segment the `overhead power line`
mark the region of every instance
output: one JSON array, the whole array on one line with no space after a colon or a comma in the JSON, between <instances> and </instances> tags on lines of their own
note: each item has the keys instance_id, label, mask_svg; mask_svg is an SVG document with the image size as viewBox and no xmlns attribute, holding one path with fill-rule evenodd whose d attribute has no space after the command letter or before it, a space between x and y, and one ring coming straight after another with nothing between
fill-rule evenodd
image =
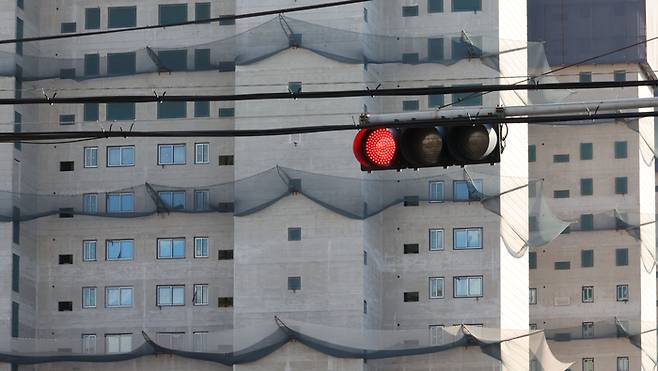
<instances>
[{"instance_id":1,"label":"overhead power line","mask_svg":"<svg viewBox=\"0 0 658 371\"><path fill-rule=\"evenodd\" d=\"M213 130L151 131L62 131L48 132L0 133L0 143L49 140L89 140L109 138L145 138L149 137L164 138L207 137L255 137L328 132L360 130L363 126L352 125L329 125L282 128L238 130ZM419 120L407 122L400 122L369 126L369 128L386 127L406 128L411 127L460 126L483 124L511 124L518 123L541 124L551 124L580 121L587 122L594 122L598 120L615 120L654 117L658 117L658 112L627 112L620 113L573 114L567 115L548 115L524 117L506 117L492 116L451 118L447 119Z\"/></svg>"},{"instance_id":2,"label":"overhead power line","mask_svg":"<svg viewBox=\"0 0 658 371\"><path fill-rule=\"evenodd\" d=\"M175 23L164 25L154 25L98 31L79 33L72 33L53 35L33 37L17 39L8 39L0 40L0 44L10 44L22 42L28 42L83 37L128 32L181 26L199 24L207 24L215 22L250 18L289 13L340 6L366 2L371 0L344 0L334 2L294 7L284 8L266 11L254 12L235 15L224 15L203 20L195 20Z\"/></svg>"},{"instance_id":3,"label":"overhead power line","mask_svg":"<svg viewBox=\"0 0 658 371\"><path fill-rule=\"evenodd\" d=\"M109 103L136 103L184 101L188 102L207 101L239 101L289 99L310 99L391 96L435 95L518 90L528 90L532 91L545 90L620 88L624 87L657 86L658 80L651 80L647 81L616 81L555 83L524 85L512 84L504 84L469 86L406 88L347 90L307 92L256 93L223 95L168 95L164 94L138 95L90 96L60 98L44 96L43 98L8 98L0 99L0 105L53 104ZM460 100L467 101L468 97Z\"/></svg>"}]
</instances>

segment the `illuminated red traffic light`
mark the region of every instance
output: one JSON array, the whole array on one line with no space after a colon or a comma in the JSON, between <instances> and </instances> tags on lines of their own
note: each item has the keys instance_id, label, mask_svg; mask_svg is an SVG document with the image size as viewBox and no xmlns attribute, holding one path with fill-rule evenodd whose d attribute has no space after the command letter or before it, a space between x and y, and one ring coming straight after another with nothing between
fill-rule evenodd
<instances>
[{"instance_id":1,"label":"illuminated red traffic light","mask_svg":"<svg viewBox=\"0 0 658 371\"><path fill-rule=\"evenodd\" d=\"M391 166L395 159L397 152L397 142L396 137L392 131L384 128L378 129L362 129L357 135L353 144L353 150L356 158L366 168L374 167L385 168Z\"/></svg>"}]
</instances>

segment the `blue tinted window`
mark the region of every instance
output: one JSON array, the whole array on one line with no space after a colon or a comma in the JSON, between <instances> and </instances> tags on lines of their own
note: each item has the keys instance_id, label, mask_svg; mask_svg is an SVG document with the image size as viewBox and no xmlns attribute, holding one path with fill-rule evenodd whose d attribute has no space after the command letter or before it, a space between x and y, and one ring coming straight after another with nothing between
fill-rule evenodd
<instances>
[{"instance_id":1,"label":"blue tinted window","mask_svg":"<svg viewBox=\"0 0 658 371\"><path fill-rule=\"evenodd\" d=\"M75 123L75 115L60 115L59 118L59 124L62 125L71 125Z\"/></svg>"},{"instance_id":2,"label":"blue tinted window","mask_svg":"<svg viewBox=\"0 0 658 371\"><path fill-rule=\"evenodd\" d=\"M555 191L554 192L554 198L569 198L570 196L570 191L568 190L557 190Z\"/></svg>"},{"instance_id":3,"label":"blue tinted window","mask_svg":"<svg viewBox=\"0 0 658 371\"><path fill-rule=\"evenodd\" d=\"M19 304L15 302L12 301L11 320L11 336L15 338L19 337Z\"/></svg>"},{"instance_id":4,"label":"blue tinted window","mask_svg":"<svg viewBox=\"0 0 658 371\"><path fill-rule=\"evenodd\" d=\"M180 23L187 21L187 4L167 4L163 5L159 5L159 25L166 25Z\"/></svg>"},{"instance_id":5,"label":"blue tinted window","mask_svg":"<svg viewBox=\"0 0 658 371\"><path fill-rule=\"evenodd\" d=\"M21 18L16 18L16 38L21 40L24 36L24 24ZM17 42L16 45L16 54L21 55L23 54L23 43L21 42Z\"/></svg>"},{"instance_id":6,"label":"blue tinted window","mask_svg":"<svg viewBox=\"0 0 658 371\"><path fill-rule=\"evenodd\" d=\"M99 119L99 104L97 103L86 103L84 104L83 113L83 120L88 122L89 121L98 121Z\"/></svg>"},{"instance_id":7,"label":"blue tinted window","mask_svg":"<svg viewBox=\"0 0 658 371\"><path fill-rule=\"evenodd\" d=\"M622 159L627 158L627 142L625 141L616 141L614 144L615 159Z\"/></svg>"},{"instance_id":8,"label":"blue tinted window","mask_svg":"<svg viewBox=\"0 0 658 371\"><path fill-rule=\"evenodd\" d=\"M60 79L75 79L75 69L73 68L70 68L66 69L60 69Z\"/></svg>"},{"instance_id":9,"label":"blue tinted window","mask_svg":"<svg viewBox=\"0 0 658 371\"><path fill-rule=\"evenodd\" d=\"M628 192L628 178L626 177L616 177L615 180L615 193L618 194L627 194Z\"/></svg>"},{"instance_id":10,"label":"blue tinted window","mask_svg":"<svg viewBox=\"0 0 658 371\"><path fill-rule=\"evenodd\" d=\"M536 145L529 145L528 148L528 162L535 162L536 160Z\"/></svg>"},{"instance_id":11,"label":"blue tinted window","mask_svg":"<svg viewBox=\"0 0 658 371\"><path fill-rule=\"evenodd\" d=\"M479 41L481 41L481 38L471 38L470 42L462 37L454 37L451 42L452 48L452 59L457 60L479 58L482 54L481 48L477 46Z\"/></svg>"},{"instance_id":12,"label":"blue tinted window","mask_svg":"<svg viewBox=\"0 0 658 371\"><path fill-rule=\"evenodd\" d=\"M619 248L621 249L616 249L616 266L627 266L629 261L628 254L628 249L626 248Z\"/></svg>"},{"instance_id":13,"label":"blue tinted window","mask_svg":"<svg viewBox=\"0 0 658 371\"><path fill-rule=\"evenodd\" d=\"M594 265L594 254L593 250L582 250L581 253L581 267L593 267Z\"/></svg>"},{"instance_id":14,"label":"blue tinted window","mask_svg":"<svg viewBox=\"0 0 658 371\"><path fill-rule=\"evenodd\" d=\"M100 8L85 8L85 30L93 30L100 29Z\"/></svg>"},{"instance_id":15,"label":"blue tinted window","mask_svg":"<svg viewBox=\"0 0 658 371\"><path fill-rule=\"evenodd\" d=\"M592 214L582 214L580 218L580 222L581 230L585 231L589 231L594 229L594 225L593 216Z\"/></svg>"},{"instance_id":16,"label":"blue tinted window","mask_svg":"<svg viewBox=\"0 0 658 371\"><path fill-rule=\"evenodd\" d=\"M108 54L107 61L107 71L109 75L118 75L135 74L136 70L136 56L135 52L129 52L127 53L112 53Z\"/></svg>"},{"instance_id":17,"label":"blue tinted window","mask_svg":"<svg viewBox=\"0 0 658 371\"><path fill-rule=\"evenodd\" d=\"M197 117L209 117L210 115L210 102L206 101L196 101L194 105L194 116Z\"/></svg>"},{"instance_id":18,"label":"blue tinted window","mask_svg":"<svg viewBox=\"0 0 658 371\"><path fill-rule=\"evenodd\" d=\"M444 56L443 39L441 38L429 38L428 41L428 62L441 62L444 60Z\"/></svg>"},{"instance_id":19,"label":"blue tinted window","mask_svg":"<svg viewBox=\"0 0 658 371\"><path fill-rule=\"evenodd\" d=\"M483 97L481 93L460 93L452 94L452 98L453 106L481 106L483 103ZM480 86L478 85L460 85L463 86Z\"/></svg>"},{"instance_id":20,"label":"blue tinted window","mask_svg":"<svg viewBox=\"0 0 658 371\"><path fill-rule=\"evenodd\" d=\"M115 213L134 212L134 195L131 193L117 193L115 194L108 194L106 198L106 207L108 213Z\"/></svg>"},{"instance_id":21,"label":"blue tinted window","mask_svg":"<svg viewBox=\"0 0 658 371\"><path fill-rule=\"evenodd\" d=\"M557 154L553 156L553 162L556 163L568 163L570 160L570 155L568 154Z\"/></svg>"},{"instance_id":22,"label":"blue tinted window","mask_svg":"<svg viewBox=\"0 0 658 371\"><path fill-rule=\"evenodd\" d=\"M234 117L235 111L235 109L233 108L219 108L219 117Z\"/></svg>"},{"instance_id":23,"label":"blue tinted window","mask_svg":"<svg viewBox=\"0 0 658 371\"><path fill-rule=\"evenodd\" d=\"M419 62L419 57L418 53L406 53L402 55L402 63L405 64L418 64Z\"/></svg>"},{"instance_id":24,"label":"blue tinted window","mask_svg":"<svg viewBox=\"0 0 658 371\"><path fill-rule=\"evenodd\" d=\"M626 81L626 71L624 70L620 70L618 71L614 71L614 81L621 82Z\"/></svg>"},{"instance_id":25,"label":"blue tinted window","mask_svg":"<svg viewBox=\"0 0 658 371\"><path fill-rule=\"evenodd\" d=\"M419 12L417 4L416 6L403 6L402 9L402 15L403 17L407 17L418 16Z\"/></svg>"},{"instance_id":26,"label":"blue tinted window","mask_svg":"<svg viewBox=\"0 0 658 371\"><path fill-rule=\"evenodd\" d=\"M569 270L570 268L570 262L568 261L561 261L559 262L555 262L554 265L554 269L557 270Z\"/></svg>"},{"instance_id":27,"label":"blue tinted window","mask_svg":"<svg viewBox=\"0 0 658 371\"><path fill-rule=\"evenodd\" d=\"M584 196L589 196L593 195L593 179L591 178L583 178L580 183L581 187L581 195Z\"/></svg>"},{"instance_id":28,"label":"blue tinted window","mask_svg":"<svg viewBox=\"0 0 658 371\"><path fill-rule=\"evenodd\" d=\"M482 0L452 0L452 12L469 11L478 11L482 10Z\"/></svg>"},{"instance_id":29,"label":"blue tinted window","mask_svg":"<svg viewBox=\"0 0 658 371\"><path fill-rule=\"evenodd\" d=\"M529 269L536 269L537 267L537 253L535 252L530 252L529 255Z\"/></svg>"},{"instance_id":30,"label":"blue tinted window","mask_svg":"<svg viewBox=\"0 0 658 371\"><path fill-rule=\"evenodd\" d=\"M136 12L137 10L135 6L128 6L124 7L108 7L108 28L113 28L136 27Z\"/></svg>"},{"instance_id":31,"label":"blue tinted window","mask_svg":"<svg viewBox=\"0 0 658 371\"><path fill-rule=\"evenodd\" d=\"M296 291L297 290L301 290L301 277L297 276L293 277L288 277L288 290Z\"/></svg>"},{"instance_id":32,"label":"blue tinted window","mask_svg":"<svg viewBox=\"0 0 658 371\"><path fill-rule=\"evenodd\" d=\"M165 101L161 103L157 103L157 115L158 119L181 118L185 118L187 115L186 108L188 103L184 101L180 102L176 101Z\"/></svg>"},{"instance_id":33,"label":"blue tinted window","mask_svg":"<svg viewBox=\"0 0 658 371\"><path fill-rule=\"evenodd\" d=\"M160 68L161 67L173 71L182 71L187 69L187 50L171 50L167 51L160 51L158 54L158 58L161 64Z\"/></svg>"},{"instance_id":34,"label":"blue tinted window","mask_svg":"<svg viewBox=\"0 0 658 371\"><path fill-rule=\"evenodd\" d=\"M195 70L207 70L212 69L210 58L210 49L195 49L194 54L194 64Z\"/></svg>"},{"instance_id":35,"label":"blue tinted window","mask_svg":"<svg viewBox=\"0 0 658 371\"><path fill-rule=\"evenodd\" d=\"M99 54L86 54L84 57L84 76L95 76L99 75L100 71L100 59Z\"/></svg>"},{"instance_id":36,"label":"blue tinted window","mask_svg":"<svg viewBox=\"0 0 658 371\"><path fill-rule=\"evenodd\" d=\"M76 23L74 22L64 22L62 23L61 24L61 33L75 33L76 31Z\"/></svg>"},{"instance_id":37,"label":"blue tinted window","mask_svg":"<svg viewBox=\"0 0 658 371\"><path fill-rule=\"evenodd\" d=\"M198 20L206 20L210 18L210 11L211 7L210 3L196 3L195 6L195 19Z\"/></svg>"},{"instance_id":38,"label":"blue tinted window","mask_svg":"<svg viewBox=\"0 0 658 371\"><path fill-rule=\"evenodd\" d=\"M132 260L133 256L133 240L108 240L106 250L106 260Z\"/></svg>"},{"instance_id":39,"label":"blue tinted window","mask_svg":"<svg viewBox=\"0 0 658 371\"><path fill-rule=\"evenodd\" d=\"M593 159L593 144L591 143L581 143L580 146L580 159L583 160L589 160Z\"/></svg>"},{"instance_id":40,"label":"blue tinted window","mask_svg":"<svg viewBox=\"0 0 658 371\"><path fill-rule=\"evenodd\" d=\"M428 0L428 13L436 13L443 12L443 0Z\"/></svg>"},{"instance_id":41,"label":"blue tinted window","mask_svg":"<svg viewBox=\"0 0 658 371\"><path fill-rule=\"evenodd\" d=\"M579 82L583 82L587 83L588 82L592 82L592 73L590 72L580 72L579 75Z\"/></svg>"},{"instance_id":42,"label":"blue tinted window","mask_svg":"<svg viewBox=\"0 0 658 371\"><path fill-rule=\"evenodd\" d=\"M403 111L415 111L419 110L419 101L417 100L407 100L402 102L402 107Z\"/></svg>"},{"instance_id":43,"label":"blue tinted window","mask_svg":"<svg viewBox=\"0 0 658 371\"><path fill-rule=\"evenodd\" d=\"M106 106L106 120L110 121L113 120L135 120L135 103L108 103Z\"/></svg>"},{"instance_id":44,"label":"blue tinted window","mask_svg":"<svg viewBox=\"0 0 658 371\"><path fill-rule=\"evenodd\" d=\"M301 240L301 232L302 234L301 228L297 227L292 227L294 228L288 228L288 241L297 241Z\"/></svg>"}]
</instances>

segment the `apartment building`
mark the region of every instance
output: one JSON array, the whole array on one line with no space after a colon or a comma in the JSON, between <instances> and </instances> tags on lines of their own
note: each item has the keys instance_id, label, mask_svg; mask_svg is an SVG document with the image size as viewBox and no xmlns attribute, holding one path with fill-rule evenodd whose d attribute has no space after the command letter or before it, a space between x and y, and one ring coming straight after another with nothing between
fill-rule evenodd
<instances>
[{"instance_id":1,"label":"apartment building","mask_svg":"<svg viewBox=\"0 0 658 371\"><path fill-rule=\"evenodd\" d=\"M531 327L552 331L551 348L558 358L574 361L573 371L654 369L656 347L655 326L656 311L654 294L655 216L654 131L653 118L613 122L596 122L575 126L531 126L529 130L530 177L543 179L541 196L547 199L552 209L561 219L571 221L571 226L550 244L530 252L530 311ZM559 71L561 81L615 81L655 79L655 45L648 43L612 54L606 52L655 37L655 4L643 1L572 1L568 3L554 1L529 2L529 39L546 41L547 58L552 67L566 66L596 55L606 55L589 63ZM641 87L576 92L567 100L576 101L653 97L653 89ZM634 327L644 333L634 345L625 338L617 338L615 332ZM626 230L625 223L638 227L631 235Z\"/></svg>"},{"instance_id":2,"label":"apartment building","mask_svg":"<svg viewBox=\"0 0 658 371\"><path fill-rule=\"evenodd\" d=\"M528 327L528 256L512 257L502 236L510 224L527 237L527 190L522 188L503 200L498 216L470 198L466 177L446 177L443 168L387 174L362 173L351 152L352 131L295 136L239 138L114 138L87 142L3 145L3 191L36 196L14 208L15 221L1 225L7 241L3 268L7 287L1 309L4 338L34 338L43 343L62 341L60 353L122 354L140 345L142 330L161 345L174 348L187 341L200 352L215 332L255 326L278 317L337 328L396 330L426 329L429 337L445 326L461 324L516 330ZM292 14L279 18L251 18L212 24L10 45L3 50L17 55L15 78L3 78L6 90L18 97L142 94L223 94L375 88L381 81L382 87L506 83L509 76L527 75L527 55L523 50L497 55L497 70L469 53L467 45L491 52L503 51L502 39L526 43L526 1L433 0L418 2L396 0L372 2ZM180 130L247 129L345 123L361 112L383 113L432 109L453 101L458 106L522 104L525 95L507 92L471 99L464 95L243 102L123 103L2 107L8 130ZM4 38L81 32L168 23L317 3L262 0L191 2L164 0L6 1L4 14L15 29L5 29ZM397 204L365 219L347 217L297 192L278 199L267 199L269 183L244 188L242 179L256 179L277 166L322 175L328 184L337 179L396 181L422 176L429 180L421 192L409 195L411 202ZM435 357L410 357L381 362L336 358L291 342L264 359L233 366L236 370L286 369L295 370L432 369ZM501 163L472 168L474 174L489 174L473 181L482 193L494 195L517 186L513 181L527 178L527 126L510 126ZM20 370L101 369L217 369L217 364L169 356L147 357L115 363L52 363L10 366ZM528 369L529 354L503 347L501 364L470 349L442 364L451 369ZM334 54L313 51L331 44L333 33L372 35L381 44L363 46L376 55L395 50L395 58L356 62L342 56L338 36ZM234 198L210 205L216 185L233 183ZM249 213L238 213L247 201L262 196L265 201ZM273 47L274 31L285 34L291 43L283 48ZM27 220L50 203L56 212ZM291 179L298 191L314 185Z\"/></svg>"}]
</instances>

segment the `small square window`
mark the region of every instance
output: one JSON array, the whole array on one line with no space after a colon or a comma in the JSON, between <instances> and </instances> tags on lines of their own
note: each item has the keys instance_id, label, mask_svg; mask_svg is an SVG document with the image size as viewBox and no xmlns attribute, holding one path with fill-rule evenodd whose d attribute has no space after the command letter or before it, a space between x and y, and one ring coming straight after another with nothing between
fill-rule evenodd
<instances>
[{"instance_id":1,"label":"small square window","mask_svg":"<svg viewBox=\"0 0 658 371\"><path fill-rule=\"evenodd\" d=\"M528 148L528 162L535 162L536 160L536 145L529 145Z\"/></svg>"},{"instance_id":2,"label":"small square window","mask_svg":"<svg viewBox=\"0 0 658 371\"><path fill-rule=\"evenodd\" d=\"M292 290L293 292L299 290L301 290L301 277L299 276L295 276L293 277L288 277L288 290Z\"/></svg>"},{"instance_id":3,"label":"small square window","mask_svg":"<svg viewBox=\"0 0 658 371\"><path fill-rule=\"evenodd\" d=\"M63 311L72 311L73 306L71 301L62 301L58 302L58 311L62 312Z\"/></svg>"},{"instance_id":4,"label":"small square window","mask_svg":"<svg viewBox=\"0 0 658 371\"><path fill-rule=\"evenodd\" d=\"M198 118L201 117L210 117L210 102L208 101L196 101L194 104L194 117Z\"/></svg>"},{"instance_id":5,"label":"small square window","mask_svg":"<svg viewBox=\"0 0 658 371\"><path fill-rule=\"evenodd\" d=\"M195 20L199 21L202 20L206 20L210 19L211 15L211 5L208 1L203 3L195 3Z\"/></svg>"},{"instance_id":6,"label":"small square window","mask_svg":"<svg viewBox=\"0 0 658 371\"><path fill-rule=\"evenodd\" d=\"M417 244L404 244L403 247L403 253L406 254L418 254L419 252L419 245Z\"/></svg>"},{"instance_id":7,"label":"small square window","mask_svg":"<svg viewBox=\"0 0 658 371\"><path fill-rule=\"evenodd\" d=\"M592 82L592 73L590 72L580 72L579 75L579 82L583 83L587 83Z\"/></svg>"},{"instance_id":8,"label":"small square window","mask_svg":"<svg viewBox=\"0 0 658 371\"><path fill-rule=\"evenodd\" d=\"M428 13L439 13L443 12L443 0L428 0Z\"/></svg>"},{"instance_id":9,"label":"small square window","mask_svg":"<svg viewBox=\"0 0 658 371\"><path fill-rule=\"evenodd\" d=\"M301 239L301 234L302 232L300 227L290 227L292 228L288 228L288 241L300 241Z\"/></svg>"},{"instance_id":10,"label":"small square window","mask_svg":"<svg viewBox=\"0 0 658 371\"><path fill-rule=\"evenodd\" d=\"M302 92L302 82L289 82L288 85L288 91L292 94L298 94Z\"/></svg>"},{"instance_id":11,"label":"small square window","mask_svg":"<svg viewBox=\"0 0 658 371\"><path fill-rule=\"evenodd\" d=\"M628 192L628 178L626 177L616 177L615 180L615 194L621 195L629 193Z\"/></svg>"},{"instance_id":12,"label":"small square window","mask_svg":"<svg viewBox=\"0 0 658 371\"><path fill-rule=\"evenodd\" d=\"M222 308L226 308L233 307L233 297L218 297L218 307Z\"/></svg>"},{"instance_id":13,"label":"small square window","mask_svg":"<svg viewBox=\"0 0 658 371\"><path fill-rule=\"evenodd\" d=\"M623 159L627 158L627 142L625 141L616 141L614 144L615 159Z\"/></svg>"},{"instance_id":14,"label":"small square window","mask_svg":"<svg viewBox=\"0 0 658 371\"><path fill-rule=\"evenodd\" d=\"M580 146L580 160L592 160L593 158L593 144L591 143L581 143Z\"/></svg>"},{"instance_id":15,"label":"small square window","mask_svg":"<svg viewBox=\"0 0 658 371\"><path fill-rule=\"evenodd\" d=\"M589 268L594 266L594 251L592 250L581 250L581 267L585 268Z\"/></svg>"},{"instance_id":16,"label":"small square window","mask_svg":"<svg viewBox=\"0 0 658 371\"><path fill-rule=\"evenodd\" d=\"M628 249L626 248L618 248L615 255L616 259L616 266L628 266L629 262L629 256Z\"/></svg>"},{"instance_id":17,"label":"small square window","mask_svg":"<svg viewBox=\"0 0 658 371\"><path fill-rule=\"evenodd\" d=\"M61 33L75 33L77 27L75 22L65 22L61 23Z\"/></svg>"},{"instance_id":18,"label":"small square window","mask_svg":"<svg viewBox=\"0 0 658 371\"><path fill-rule=\"evenodd\" d=\"M194 64L195 70L208 70L212 69L211 58L211 53L210 49L194 49Z\"/></svg>"},{"instance_id":19,"label":"small square window","mask_svg":"<svg viewBox=\"0 0 658 371\"><path fill-rule=\"evenodd\" d=\"M624 70L616 70L618 71L614 71L614 81L619 82L627 81L626 80L626 71Z\"/></svg>"},{"instance_id":20,"label":"small square window","mask_svg":"<svg viewBox=\"0 0 658 371\"><path fill-rule=\"evenodd\" d=\"M453 106L459 107L466 106L483 106L483 95L480 93L452 93L452 100ZM457 86L481 86L479 85L454 85ZM453 54L454 54L454 46L453 48ZM455 59L454 55L453 55L453 59Z\"/></svg>"},{"instance_id":21,"label":"small square window","mask_svg":"<svg viewBox=\"0 0 658 371\"><path fill-rule=\"evenodd\" d=\"M403 301L406 302L418 302L419 300L419 293L417 292L404 292L403 295Z\"/></svg>"},{"instance_id":22,"label":"small square window","mask_svg":"<svg viewBox=\"0 0 658 371\"><path fill-rule=\"evenodd\" d=\"M627 284L622 284L624 285L617 285L616 288L616 300L619 301L628 301L629 299L629 288Z\"/></svg>"},{"instance_id":23,"label":"small square window","mask_svg":"<svg viewBox=\"0 0 658 371\"><path fill-rule=\"evenodd\" d=\"M59 257L59 263L60 265L69 264L73 264L73 255L71 254L60 254Z\"/></svg>"},{"instance_id":24,"label":"small square window","mask_svg":"<svg viewBox=\"0 0 658 371\"><path fill-rule=\"evenodd\" d=\"M74 162L72 161L64 161L60 162L60 170L61 172L65 172L74 171Z\"/></svg>"},{"instance_id":25,"label":"small square window","mask_svg":"<svg viewBox=\"0 0 658 371\"><path fill-rule=\"evenodd\" d=\"M594 287L592 286L583 286L581 290L581 301L584 303L591 303L594 301L593 298L593 293Z\"/></svg>"},{"instance_id":26,"label":"small square window","mask_svg":"<svg viewBox=\"0 0 658 371\"><path fill-rule=\"evenodd\" d=\"M557 154L553 156L553 162L556 163L567 163L570 161L570 157L569 154Z\"/></svg>"},{"instance_id":27,"label":"small square window","mask_svg":"<svg viewBox=\"0 0 658 371\"><path fill-rule=\"evenodd\" d=\"M235 116L235 109L233 108L219 108L219 116L220 118L233 117Z\"/></svg>"},{"instance_id":28,"label":"small square window","mask_svg":"<svg viewBox=\"0 0 658 371\"><path fill-rule=\"evenodd\" d=\"M95 122L99 121L99 104L97 103L85 103L83 109L83 120L86 122Z\"/></svg>"},{"instance_id":29,"label":"small square window","mask_svg":"<svg viewBox=\"0 0 658 371\"><path fill-rule=\"evenodd\" d=\"M417 5L415 6L403 6L402 9L402 16L405 17L409 17L418 16L419 14L419 9Z\"/></svg>"},{"instance_id":30,"label":"small square window","mask_svg":"<svg viewBox=\"0 0 658 371\"><path fill-rule=\"evenodd\" d=\"M62 125L71 125L75 124L75 115L67 114L65 115L59 115L59 124Z\"/></svg>"},{"instance_id":31,"label":"small square window","mask_svg":"<svg viewBox=\"0 0 658 371\"><path fill-rule=\"evenodd\" d=\"M453 249L457 250L480 249L482 248L482 228L455 228L453 231Z\"/></svg>"},{"instance_id":32,"label":"small square window","mask_svg":"<svg viewBox=\"0 0 658 371\"><path fill-rule=\"evenodd\" d=\"M581 196L589 196L593 195L593 179L591 178L584 178L580 180L580 184Z\"/></svg>"},{"instance_id":33,"label":"small square window","mask_svg":"<svg viewBox=\"0 0 658 371\"><path fill-rule=\"evenodd\" d=\"M232 250L218 250L218 260L233 260L234 256L234 251Z\"/></svg>"},{"instance_id":34,"label":"small square window","mask_svg":"<svg viewBox=\"0 0 658 371\"><path fill-rule=\"evenodd\" d=\"M554 269L557 270L570 270L570 262L568 261L559 261L554 263Z\"/></svg>"},{"instance_id":35,"label":"small square window","mask_svg":"<svg viewBox=\"0 0 658 371\"><path fill-rule=\"evenodd\" d=\"M234 164L234 156L232 155L220 155L218 158L218 162L219 166L233 166Z\"/></svg>"}]
</instances>

